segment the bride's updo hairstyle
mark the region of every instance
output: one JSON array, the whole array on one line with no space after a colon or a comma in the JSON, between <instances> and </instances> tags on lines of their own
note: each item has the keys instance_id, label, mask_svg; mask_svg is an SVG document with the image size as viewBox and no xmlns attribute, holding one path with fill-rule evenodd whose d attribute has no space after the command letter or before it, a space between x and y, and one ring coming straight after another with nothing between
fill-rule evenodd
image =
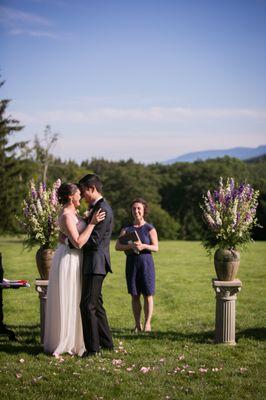
<instances>
[{"instance_id":1,"label":"bride's updo hairstyle","mask_svg":"<svg viewBox=\"0 0 266 400\"><path fill-rule=\"evenodd\" d=\"M69 196L70 196L76 193L79 189L77 185L72 183L62 183L58 189L57 191L57 195L59 203L63 205L67 204L69 201Z\"/></svg>"}]
</instances>

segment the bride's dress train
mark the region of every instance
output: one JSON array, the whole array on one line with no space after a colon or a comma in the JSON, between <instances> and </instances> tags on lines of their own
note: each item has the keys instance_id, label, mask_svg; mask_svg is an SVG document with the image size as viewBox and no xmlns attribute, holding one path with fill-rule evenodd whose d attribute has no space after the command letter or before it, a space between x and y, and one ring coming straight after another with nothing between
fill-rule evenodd
<instances>
[{"instance_id":1,"label":"bride's dress train","mask_svg":"<svg viewBox=\"0 0 266 400\"><path fill-rule=\"evenodd\" d=\"M50 272L46 306L45 328L44 339L44 348L45 352L55 355L59 355L63 353L82 355L86 349L84 343L81 317L80 310L82 266L82 251L77 249L70 249L66 244L59 244L54 255ZM79 220L77 223L80 232L84 227L84 222Z\"/></svg>"}]
</instances>

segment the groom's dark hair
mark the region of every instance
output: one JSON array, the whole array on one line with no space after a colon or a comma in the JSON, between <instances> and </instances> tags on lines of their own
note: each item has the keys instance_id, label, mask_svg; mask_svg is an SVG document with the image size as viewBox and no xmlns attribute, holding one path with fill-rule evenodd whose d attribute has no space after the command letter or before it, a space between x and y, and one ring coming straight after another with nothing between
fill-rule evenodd
<instances>
[{"instance_id":1,"label":"groom's dark hair","mask_svg":"<svg viewBox=\"0 0 266 400\"><path fill-rule=\"evenodd\" d=\"M79 187L82 188L90 188L94 186L99 193L102 193L103 187L102 183L98 175L94 174L87 174L87 175L80 179L80 180L78 183Z\"/></svg>"}]
</instances>

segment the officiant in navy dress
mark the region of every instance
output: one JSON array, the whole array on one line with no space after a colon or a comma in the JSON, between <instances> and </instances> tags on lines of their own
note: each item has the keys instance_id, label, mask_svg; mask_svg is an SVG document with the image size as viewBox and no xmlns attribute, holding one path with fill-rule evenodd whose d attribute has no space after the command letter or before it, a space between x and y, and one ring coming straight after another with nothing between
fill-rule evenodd
<instances>
[{"instance_id":1,"label":"officiant in navy dress","mask_svg":"<svg viewBox=\"0 0 266 400\"><path fill-rule=\"evenodd\" d=\"M141 322L141 310L142 308L140 298L142 294L144 298L144 315L145 317L144 332L151 332L151 320L153 312L153 298L155 291L155 270L152 252L158 252L158 238L156 230L154 226L146 222L145 219L148 214L148 204L143 198L135 198L130 205L133 218L133 224L122 228L121 232L115 247L117 251L123 251L127 254L126 259L126 277L128 292L132 298L132 306L135 322L135 326L134 331L138 332L143 330ZM135 242L129 241L125 245L122 237L130 232L134 232L138 235Z\"/></svg>"}]
</instances>

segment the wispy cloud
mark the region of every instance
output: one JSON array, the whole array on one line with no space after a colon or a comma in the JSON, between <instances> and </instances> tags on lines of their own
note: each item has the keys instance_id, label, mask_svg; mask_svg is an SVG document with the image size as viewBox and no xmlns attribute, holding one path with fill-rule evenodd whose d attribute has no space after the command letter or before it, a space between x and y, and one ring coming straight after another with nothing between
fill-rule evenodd
<instances>
[{"instance_id":1,"label":"wispy cloud","mask_svg":"<svg viewBox=\"0 0 266 400\"><path fill-rule=\"evenodd\" d=\"M43 17L35 14L26 12L11 8L3 6L0 6L0 19L1 21L11 25L11 24L18 23L36 24L44 26L50 26L52 25L51 21L46 18Z\"/></svg>"},{"instance_id":2,"label":"wispy cloud","mask_svg":"<svg viewBox=\"0 0 266 400\"><path fill-rule=\"evenodd\" d=\"M26 35L36 37L47 37L53 39L57 38L58 36L57 34L47 31L30 30L24 29L11 29L9 32L10 35Z\"/></svg>"},{"instance_id":3,"label":"wispy cloud","mask_svg":"<svg viewBox=\"0 0 266 400\"><path fill-rule=\"evenodd\" d=\"M19 113L22 119L32 123L40 120L44 121L61 122L77 124L95 124L104 125L111 122L117 123L122 122L126 123L129 121L139 123L143 122L150 123L162 122L166 124L178 122L190 121L194 122L198 120L228 120L241 118L247 120L266 120L266 109L251 109L239 108L233 109L185 108L179 107L175 108L157 107L146 108L148 109L132 108L127 109L117 108L98 108L84 111L78 110L74 111L64 110L57 110L38 112L29 114L25 113Z\"/></svg>"},{"instance_id":4,"label":"wispy cloud","mask_svg":"<svg viewBox=\"0 0 266 400\"><path fill-rule=\"evenodd\" d=\"M42 16L32 13L26 12L16 9L4 6L0 6L0 23L5 29L8 34L13 36L24 35L35 37L46 37L52 39L62 37L59 34L54 32L53 29L54 23L50 20Z\"/></svg>"}]
</instances>

